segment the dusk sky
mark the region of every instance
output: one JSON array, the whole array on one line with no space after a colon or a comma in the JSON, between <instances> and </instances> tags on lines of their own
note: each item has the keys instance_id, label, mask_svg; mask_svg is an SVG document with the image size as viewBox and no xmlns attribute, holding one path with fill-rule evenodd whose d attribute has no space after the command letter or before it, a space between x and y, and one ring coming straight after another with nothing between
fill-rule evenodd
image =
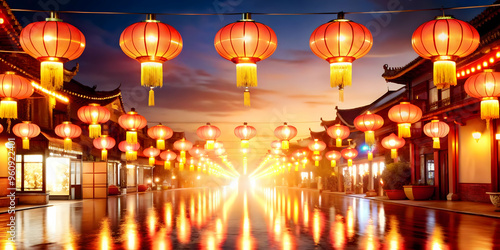
<instances>
[{"instance_id":1,"label":"dusk sky","mask_svg":"<svg viewBox=\"0 0 500 250\"><path fill-rule=\"evenodd\" d=\"M338 103L338 90L330 87L328 63L314 55L309 48L309 38L314 29L324 23L336 18L336 15L314 15L280 16L252 15L253 20L270 26L278 37L278 48L272 56L258 64L258 87L252 89L252 108L243 107L243 89L236 88L235 65L218 55L213 44L215 33L225 25L241 19L241 15L191 16L156 16L160 21L170 24L182 34L184 46L180 56L164 64L164 87L156 90L156 107L147 107L148 89L140 86L140 64L123 53L118 44L121 32L131 24L145 19L145 15L61 14L62 19L78 28L84 33L87 42L85 50L80 58L64 65L69 69L79 62L80 70L75 79L88 86L97 85L97 90L112 90L120 84L126 111L133 107L149 121L149 127L161 122L177 131L185 131L189 141L199 140L195 133L197 127L208 121L222 129L221 139L234 164L238 165L239 140L234 136L233 129L245 121L257 128L258 136L249 142L255 159L261 158L275 138L272 130L285 121L297 127L299 134L292 142L309 137L309 128L320 132L320 119L335 119L335 107L348 108L369 104L390 89L398 89L398 85L386 83L382 76L384 63L392 67L405 65L417 56L411 46L411 35L418 26L442 13L438 11L391 14L352 14L344 17L367 26L373 35L374 44L368 55L353 62L353 85L345 89L345 102ZM290 0L268 1L230 0L192 1L137 1L127 0L119 1L33 0L6 0L12 9L62 10L172 13L229 13L254 12L277 13L357 11L433 8L490 4L493 0L459 1L376 0L326 1L317 0L303 1ZM46 13L14 12L22 26L46 17ZM461 20L468 21L485 9L480 9L444 11L448 15L452 15Z\"/></svg>"}]
</instances>

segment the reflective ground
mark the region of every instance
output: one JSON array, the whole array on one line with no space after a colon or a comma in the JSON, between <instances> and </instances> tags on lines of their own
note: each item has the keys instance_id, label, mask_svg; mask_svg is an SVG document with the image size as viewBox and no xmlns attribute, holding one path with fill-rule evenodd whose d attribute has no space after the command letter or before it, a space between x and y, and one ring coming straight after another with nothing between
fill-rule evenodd
<instances>
[{"instance_id":1,"label":"reflective ground","mask_svg":"<svg viewBox=\"0 0 500 250\"><path fill-rule=\"evenodd\" d=\"M107 200L87 200L49 207L23 211L16 213L17 225L16 246L10 245L2 234L2 249L221 249L411 249L491 249L500 247L500 220L491 218L385 203L330 194L319 194L313 191L280 188L239 190L235 187L220 189L189 189L173 191L160 191L116 197L111 197ZM8 214L1 214L0 219L0 231L7 232Z\"/></svg>"}]
</instances>

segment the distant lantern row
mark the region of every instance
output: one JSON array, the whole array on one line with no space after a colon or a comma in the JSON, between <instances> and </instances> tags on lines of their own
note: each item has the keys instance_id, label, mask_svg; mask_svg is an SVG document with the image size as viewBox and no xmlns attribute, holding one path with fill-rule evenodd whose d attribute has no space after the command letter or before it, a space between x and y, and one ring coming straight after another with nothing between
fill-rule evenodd
<instances>
[{"instance_id":1,"label":"distant lantern row","mask_svg":"<svg viewBox=\"0 0 500 250\"><path fill-rule=\"evenodd\" d=\"M432 60L434 65L434 84L439 88L445 88L451 85L456 85L456 77L461 75L456 70L455 60L468 55L477 49L480 40L478 32L472 25L449 16L439 16L434 20L426 22L416 29L412 37L412 47L421 57ZM63 85L63 63L78 58L85 48L85 37L77 28L62 21L54 11L47 20L29 24L21 32L20 43L24 51L41 62L41 85L49 90L60 89ZM270 27L252 20L250 13L244 13L241 20L225 26L216 33L214 41L215 48L222 57L236 64L236 79L237 87L244 87L244 106L250 106L250 96L249 87L257 87L257 70L256 63L271 56L277 48L277 36ZM125 54L141 63L141 85L150 88L148 106L154 106L154 88L163 86L163 63L174 58L180 54L183 44L181 35L174 27L156 20L155 14L148 14L146 20L128 26L121 34L119 44ZM319 57L330 63L330 79L331 87L339 87L339 100L343 102L343 89L352 84L352 62L368 53L373 45L373 37L369 30L364 26L344 18L342 11L336 19L322 25L313 31L309 41L311 50Z\"/></svg>"}]
</instances>

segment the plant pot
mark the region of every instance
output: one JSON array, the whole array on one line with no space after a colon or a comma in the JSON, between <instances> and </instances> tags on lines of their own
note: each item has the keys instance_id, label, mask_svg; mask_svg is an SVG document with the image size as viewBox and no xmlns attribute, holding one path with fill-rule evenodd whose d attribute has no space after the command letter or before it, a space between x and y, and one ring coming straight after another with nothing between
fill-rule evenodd
<instances>
[{"instance_id":1,"label":"plant pot","mask_svg":"<svg viewBox=\"0 0 500 250\"><path fill-rule=\"evenodd\" d=\"M406 196L404 191L402 190L385 190L386 193L389 199L394 200L402 200L406 199Z\"/></svg>"},{"instance_id":2,"label":"plant pot","mask_svg":"<svg viewBox=\"0 0 500 250\"><path fill-rule=\"evenodd\" d=\"M500 211L500 192L485 192L490 196L490 200L491 202L495 207L496 208L495 211Z\"/></svg>"},{"instance_id":3,"label":"plant pot","mask_svg":"<svg viewBox=\"0 0 500 250\"><path fill-rule=\"evenodd\" d=\"M434 186L426 185L404 185L404 190L406 197L411 200L429 200L432 196L434 192L435 187Z\"/></svg>"},{"instance_id":4,"label":"plant pot","mask_svg":"<svg viewBox=\"0 0 500 250\"><path fill-rule=\"evenodd\" d=\"M147 185L141 184L139 185L138 186L138 192L143 192L147 191L148 188Z\"/></svg>"}]
</instances>

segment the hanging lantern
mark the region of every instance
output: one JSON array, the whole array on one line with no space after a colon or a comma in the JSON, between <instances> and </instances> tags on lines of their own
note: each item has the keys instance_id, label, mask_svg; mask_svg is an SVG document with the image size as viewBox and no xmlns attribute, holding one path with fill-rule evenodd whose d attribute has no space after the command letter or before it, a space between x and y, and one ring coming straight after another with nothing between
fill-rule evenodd
<instances>
[{"instance_id":1,"label":"hanging lantern","mask_svg":"<svg viewBox=\"0 0 500 250\"><path fill-rule=\"evenodd\" d=\"M396 159L397 157L397 150L405 145L405 141L404 139L397 136L393 133L390 134L390 135L382 139L381 143L384 148L392 150L391 151L391 157L392 159Z\"/></svg>"},{"instance_id":2,"label":"hanging lantern","mask_svg":"<svg viewBox=\"0 0 500 250\"><path fill-rule=\"evenodd\" d=\"M498 98L500 95L500 72L494 72L490 69L485 69L483 72L473 75L467 79L464 85L464 89L469 96L476 98L481 99L481 119L486 120L488 126L491 119L499 119L499 103Z\"/></svg>"},{"instance_id":3,"label":"hanging lantern","mask_svg":"<svg viewBox=\"0 0 500 250\"><path fill-rule=\"evenodd\" d=\"M155 164L155 158L160 154L160 150L151 146L150 147L143 150L143 154L147 157L149 157L149 164L150 166L154 166Z\"/></svg>"},{"instance_id":4,"label":"hanging lantern","mask_svg":"<svg viewBox=\"0 0 500 250\"><path fill-rule=\"evenodd\" d=\"M120 116L118 120L119 125L124 129L127 130L126 135L126 141L131 144L139 142L137 140L137 130L144 128L147 124L147 122L145 118L137 113L133 107L129 112Z\"/></svg>"},{"instance_id":5,"label":"hanging lantern","mask_svg":"<svg viewBox=\"0 0 500 250\"><path fill-rule=\"evenodd\" d=\"M178 157L177 155L177 161L179 164L179 171L184 171L184 166L186 162L186 158L184 156L184 158L179 155Z\"/></svg>"},{"instance_id":6,"label":"hanging lantern","mask_svg":"<svg viewBox=\"0 0 500 250\"><path fill-rule=\"evenodd\" d=\"M129 143L126 141L121 141L118 146L120 151L125 152L126 154L126 161L133 161L137 160L137 150L139 150L140 146L140 144L138 143Z\"/></svg>"},{"instance_id":7,"label":"hanging lantern","mask_svg":"<svg viewBox=\"0 0 500 250\"><path fill-rule=\"evenodd\" d=\"M367 157L367 159L370 161L374 160L373 159L373 152L371 148L369 152L368 150Z\"/></svg>"},{"instance_id":8,"label":"hanging lantern","mask_svg":"<svg viewBox=\"0 0 500 250\"><path fill-rule=\"evenodd\" d=\"M17 75L13 72L7 72L4 74L0 74L0 99L1 97L0 106L0 118L17 119L17 100L29 98L33 94L34 90L33 86L29 80L21 76Z\"/></svg>"},{"instance_id":9,"label":"hanging lantern","mask_svg":"<svg viewBox=\"0 0 500 250\"><path fill-rule=\"evenodd\" d=\"M432 120L431 122L426 124L423 129L424 133L429 137L433 137L433 148L438 149L440 148L440 138L447 136L450 130L449 125L444 122L437 120Z\"/></svg>"},{"instance_id":10,"label":"hanging lantern","mask_svg":"<svg viewBox=\"0 0 500 250\"><path fill-rule=\"evenodd\" d=\"M257 68L256 63L267 58L273 54L277 46L277 38L274 32L270 27L252 20L250 13L244 13L242 20L227 25L218 31L215 37L214 42L215 48L222 57L236 64L236 69L237 87L245 87L244 98L244 106L250 106L250 93L248 87L257 87Z\"/></svg>"},{"instance_id":11,"label":"hanging lantern","mask_svg":"<svg viewBox=\"0 0 500 250\"><path fill-rule=\"evenodd\" d=\"M107 135L101 135L103 136L94 139L93 142L94 147L98 149L101 149L101 160L106 161L107 161L107 150L111 149L115 146L116 142L114 138L110 137Z\"/></svg>"},{"instance_id":12,"label":"hanging lantern","mask_svg":"<svg viewBox=\"0 0 500 250\"><path fill-rule=\"evenodd\" d=\"M186 151L189 151L192 147L192 143L184 138L181 139L176 141L173 143L174 149L178 150L180 153L179 157L185 161L186 157Z\"/></svg>"},{"instance_id":13,"label":"hanging lantern","mask_svg":"<svg viewBox=\"0 0 500 250\"><path fill-rule=\"evenodd\" d=\"M398 123L398 136L402 138L407 138L411 137L411 124L419 121L422 116L422 112L420 108L408 102L401 102L401 103L392 107L388 112L388 118L392 121Z\"/></svg>"},{"instance_id":14,"label":"hanging lantern","mask_svg":"<svg viewBox=\"0 0 500 250\"><path fill-rule=\"evenodd\" d=\"M210 124L211 123L206 123L206 125L199 127L196 132L198 136L199 137L204 140L206 140L205 148L208 150L213 150L214 148L214 144L216 140L221 134L221 132L219 128Z\"/></svg>"},{"instance_id":15,"label":"hanging lantern","mask_svg":"<svg viewBox=\"0 0 500 250\"><path fill-rule=\"evenodd\" d=\"M243 125L238 126L234 129L234 133L241 141L241 148L249 148L249 140L257 135L257 130L252 126L247 125L246 121Z\"/></svg>"},{"instance_id":16,"label":"hanging lantern","mask_svg":"<svg viewBox=\"0 0 500 250\"><path fill-rule=\"evenodd\" d=\"M337 151L333 150L325 153L325 157L329 160L331 161L331 167L336 167L336 161L340 159L341 157L341 153Z\"/></svg>"},{"instance_id":17,"label":"hanging lantern","mask_svg":"<svg viewBox=\"0 0 500 250\"><path fill-rule=\"evenodd\" d=\"M190 157L188 161L189 165L189 171L194 171L194 168L197 163L196 159L192 157L191 158Z\"/></svg>"},{"instance_id":18,"label":"hanging lantern","mask_svg":"<svg viewBox=\"0 0 500 250\"><path fill-rule=\"evenodd\" d=\"M278 126L274 131L276 137L281 140L281 148L284 149L289 149L289 141L297 135L297 130L294 126L288 125L285 121L284 125Z\"/></svg>"},{"instance_id":19,"label":"hanging lantern","mask_svg":"<svg viewBox=\"0 0 500 250\"><path fill-rule=\"evenodd\" d=\"M475 51L479 45L480 41L479 33L473 26L466 22L454 18L450 16L439 16L434 20L429 21L419 26L412 35L412 46L416 53L422 57L433 61L433 75L434 83L438 89L446 88L451 85L455 86L457 84L456 75L456 64L455 62L458 58L467 56Z\"/></svg>"},{"instance_id":20,"label":"hanging lantern","mask_svg":"<svg viewBox=\"0 0 500 250\"><path fill-rule=\"evenodd\" d=\"M206 154L206 152L203 148L198 145L195 146L194 146L189 150L189 154L194 157L201 157Z\"/></svg>"},{"instance_id":21,"label":"hanging lantern","mask_svg":"<svg viewBox=\"0 0 500 250\"><path fill-rule=\"evenodd\" d=\"M148 128L147 133L149 137L156 140L156 147L161 150L165 150L165 141L173 136L173 130L168 127L161 124L154 126L150 128Z\"/></svg>"},{"instance_id":22,"label":"hanging lantern","mask_svg":"<svg viewBox=\"0 0 500 250\"><path fill-rule=\"evenodd\" d=\"M172 169L171 168L171 164L170 161L175 160L177 156L175 153L170 150L165 150L167 151L163 151L160 155L160 158L164 160L164 168L168 170Z\"/></svg>"},{"instance_id":23,"label":"hanging lantern","mask_svg":"<svg viewBox=\"0 0 500 250\"><path fill-rule=\"evenodd\" d=\"M322 156L320 155L312 155L312 157L311 155L312 159L315 163L316 168L318 165L319 167L319 161L323 160L322 159Z\"/></svg>"},{"instance_id":24,"label":"hanging lantern","mask_svg":"<svg viewBox=\"0 0 500 250\"><path fill-rule=\"evenodd\" d=\"M81 31L72 25L64 22L58 18L57 13L51 12L51 17L43 21L31 23L26 26L21 32L19 39L20 44L24 51L41 62L41 69L40 80L41 86L51 91L62 89L64 80L63 71L63 63L76 59L83 53L85 46L85 38Z\"/></svg>"},{"instance_id":25,"label":"hanging lantern","mask_svg":"<svg viewBox=\"0 0 500 250\"><path fill-rule=\"evenodd\" d=\"M66 121L61 124L57 125L54 130L55 133L60 137L64 138L64 151L68 151L72 150L72 139L75 138L79 137L81 135L82 131L80 127L68 121Z\"/></svg>"},{"instance_id":26,"label":"hanging lantern","mask_svg":"<svg viewBox=\"0 0 500 250\"><path fill-rule=\"evenodd\" d=\"M281 149L282 145L281 141L277 140L273 141L271 143L271 148L274 149Z\"/></svg>"},{"instance_id":27,"label":"hanging lantern","mask_svg":"<svg viewBox=\"0 0 500 250\"><path fill-rule=\"evenodd\" d=\"M110 118L110 111L105 107L103 107L96 103L92 103L87 106L84 106L78 109L77 115L81 121L89 125L89 138L97 138L101 136L101 125L99 124L106 123Z\"/></svg>"},{"instance_id":28,"label":"hanging lantern","mask_svg":"<svg viewBox=\"0 0 500 250\"><path fill-rule=\"evenodd\" d=\"M342 140L347 138L350 134L350 129L346 126L339 124L334 125L329 127L328 126L327 133L331 138L336 139L336 147L342 147Z\"/></svg>"},{"instance_id":29,"label":"hanging lantern","mask_svg":"<svg viewBox=\"0 0 500 250\"><path fill-rule=\"evenodd\" d=\"M365 133L365 143L370 147L371 147L375 144L375 140L374 131L381 128L383 126L384 122L383 118L379 115L370 113L370 110L366 113L356 117L354 120L354 126L359 130Z\"/></svg>"},{"instance_id":30,"label":"hanging lantern","mask_svg":"<svg viewBox=\"0 0 500 250\"><path fill-rule=\"evenodd\" d=\"M172 59L179 55L182 49L183 45L181 36L178 31L171 26L156 20L154 14L149 14L146 21L135 23L127 27L121 34L119 43L122 50L125 54L141 63L141 85L150 88L148 106L154 106L154 93L153 88L163 86L163 70L162 66L164 62Z\"/></svg>"},{"instance_id":31,"label":"hanging lantern","mask_svg":"<svg viewBox=\"0 0 500 250\"><path fill-rule=\"evenodd\" d=\"M358 151L356 149L352 148L348 147L350 148L343 149L341 152L343 158L348 160L348 165L350 168L353 164L352 160L357 157L358 153Z\"/></svg>"},{"instance_id":32,"label":"hanging lantern","mask_svg":"<svg viewBox=\"0 0 500 250\"><path fill-rule=\"evenodd\" d=\"M318 155L326 148L326 144L322 141L317 140L319 139L314 139L314 141L310 142L308 145L309 150L313 151L313 155Z\"/></svg>"},{"instance_id":33,"label":"hanging lantern","mask_svg":"<svg viewBox=\"0 0 500 250\"><path fill-rule=\"evenodd\" d=\"M13 126L12 130L14 134L18 137L22 138L23 145L23 149L29 149L29 139L38 136L40 133L40 128L38 125L34 124L29 121L24 121L21 123L19 123Z\"/></svg>"},{"instance_id":34,"label":"hanging lantern","mask_svg":"<svg viewBox=\"0 0 500 250\"><path fill-rule=\"evenodd\" d=\"M0 133L2 133L4 129L2 125L0 123Z\"/></svg>"},{"instance_id":35,"label":"hanging lantern","mask_svg":"<svg viewBox=\"0 0 500 250\"><path fill-rule=\"evenodd\" d=\"M344 86L351 86L352 80L352 62L357 59L367 54L370 50L373 44L373 40L372 35L366 27L360 24L344 19L344 13L339 13L338 18L320 26L313 32L310 38L310 47L314 54L330 63L330 81L331 87L339 87L339 99L341 102L344 100L343 93Z\"/></svg>"}]
</instances>

